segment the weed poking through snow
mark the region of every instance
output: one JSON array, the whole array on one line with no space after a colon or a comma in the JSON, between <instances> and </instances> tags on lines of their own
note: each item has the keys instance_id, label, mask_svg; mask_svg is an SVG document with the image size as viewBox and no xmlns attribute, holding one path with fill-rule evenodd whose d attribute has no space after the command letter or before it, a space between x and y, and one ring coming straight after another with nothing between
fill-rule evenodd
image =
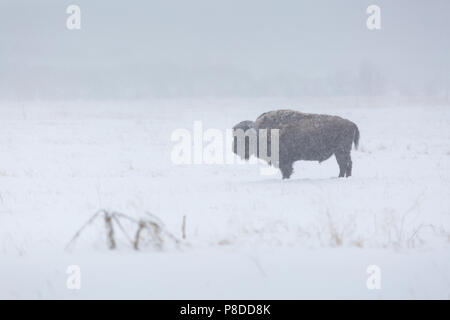
<instances>
[{"instance_id":1,"label":"weed poking through snow","mask_svg":"<svg viewBox=\"0 0 450 320\"><path fill-rule=\"evenodd\" d=\"M138 250L145 246L150 246L157 250L162 250L168 241L177 246L181 241L168 231L160 219L151 213L146 213L147 216L137 219L119 212L112 212L105 210L99 210L79 229L67 244L66 249L74 247L75 243L85 229L95 221L99 219L103 219L106 232L106 239L107 247L111 250L117 249L117 241L116 226L125 237L126 237L127 241L133 249ZM133 238L129 235L123 225L122 221L126 221L137 227Z\"/></svg>"}]
</instances>

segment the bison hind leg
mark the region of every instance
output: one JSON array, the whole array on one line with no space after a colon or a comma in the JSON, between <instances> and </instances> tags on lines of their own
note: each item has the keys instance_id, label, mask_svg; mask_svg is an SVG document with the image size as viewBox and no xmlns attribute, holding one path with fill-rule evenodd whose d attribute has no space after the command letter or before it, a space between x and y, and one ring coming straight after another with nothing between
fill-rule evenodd
<instances>
[{"instance_id":1,"label":"bison hind leg","mask_svg":"<svg viewBox=\"0 0 450 320\"><path fill-rule=\"evenodd\" d=\"M335 153L336 159L339 166L340 171L339 173L339 177L347 177L351 176L352 164L351 158L350 156L350 152L344 152L340 151Z\"/></svg>"},{"instance_id":2,"label":"bison hind leg","mask_svg":"<svg viewBox=\"0 0 450 320\"><path fill-rule=\"evenodd\" d=\"M350 177L352 173L352 161L350 155L349 157L349 161L348 161L345 175L346 177Z\"/></svg>"}]
</instances>

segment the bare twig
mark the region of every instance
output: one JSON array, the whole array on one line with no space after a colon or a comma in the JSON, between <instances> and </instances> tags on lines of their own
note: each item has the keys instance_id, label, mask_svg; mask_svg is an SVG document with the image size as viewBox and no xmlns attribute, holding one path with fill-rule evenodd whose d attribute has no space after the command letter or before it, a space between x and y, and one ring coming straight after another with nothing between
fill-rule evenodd
<instances>
[{"instance_id":1,"label":"bare twig","mask_svg":"<svg viewBox=\"0 0 450 320\"><path fill-rule=\"evenodd\" d=\"M147 212L148 218L139 220L119 212L109 212L105 210L99 210L79 229L69 242L66 248L75 242L85 228L89 225L102 214L104 219L105 226L107 233L107 244L109 249L114 249L117 247L114 229L114 222L118 226L120 230L125 236L131 245L135 250L139 250L141 244L143 240L142 232L147 229L150 242L158 249L162 249L164 242L164 235L178 244L179 240L164 228L162 221L159 218L152 214ZM125 219L138 226L133 240L126 231L121 222L120 219Z\"/></svg>"},{"instance_id":2,"label":"bare twig","mask_svg":"<svg viewBox=\"0 0 450 320\"><path fill-rule=\"evenodd\" d=\"M127 237L128 241L133 242L131 238L126 231L122 225L119 219L117 214L113 214L112 217L119 227L120 229L126 237Z\"/></svg>"},{"instance_id":3,"label":"bare twig","mask_svg":"<svg viewBox=\"0 0 450 320\"><path fill-rule=\"evenodd\" d=\"M135 250L139 250L140 236L140 235L142 231L145 227L145 222L141 221L140 221L138 225L138 228L136 232L135 239L133 245L133 246Z\"/></svg>"},{"instance_id":4,"label":"bare twig","mask_svg":"<svg viewBox=\"0 0 450 320\"><path fill-rule=\"evenodd\" d=\"M109 213L105 212L104 218L106 230L107 230L107 240L109 249L111 249L111 250L116 248L116 243L114 237L114 230L112 222L112 217Z\"/></svg>"}]
</instances>

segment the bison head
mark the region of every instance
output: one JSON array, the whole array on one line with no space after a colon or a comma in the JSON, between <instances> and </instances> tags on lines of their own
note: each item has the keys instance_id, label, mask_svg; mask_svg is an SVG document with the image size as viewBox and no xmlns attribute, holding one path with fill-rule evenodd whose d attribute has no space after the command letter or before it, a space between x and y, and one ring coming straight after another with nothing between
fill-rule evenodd
<instances>
[{"instance_id":1,"label":"bison head","mask_svg":"<svg viewBox=\"0 0 450 320\"><path fill-rule=\"evenodd\" d=\"M251 155L257 155L257 136L253 121L246 120L239 123L233 127L233 152L243 159L248 160Z\"/></svg>"}]
</instances>

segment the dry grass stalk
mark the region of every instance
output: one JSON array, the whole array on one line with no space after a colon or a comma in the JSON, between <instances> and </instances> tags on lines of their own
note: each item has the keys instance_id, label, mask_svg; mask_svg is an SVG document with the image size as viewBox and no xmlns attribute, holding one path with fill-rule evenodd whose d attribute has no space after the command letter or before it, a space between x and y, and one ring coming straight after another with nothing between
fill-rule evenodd
<instances>
[{"instance_id":1,"label":"dry grass stalk","mask_svg":"<svg viewBox=\"0 0 450 320\"><path fill-rule=\"evenodd\" d=\"M117 247L114 229L114 223L118 226L120 230L126 237L130 244L135 250L139 250L144 241L151 243L158 250L162 249L164 244L164 237L171 239L175 244L179 244L179 240L166 230L161 220L157 217L150 213L147 213L148 218L136 219L119 212L109 212L105 210L99 210L78 230L69 242L66 247L67 248L74 244L81 234L83 230L95 220L103 215L103 217L107 234L107 242L108 248L112 250ZM121 223L121 219L127 220L133 224L137 224L137 228L134 239L130 237ZM148 236L147 241L143 235L143 231L147 231L146 235Z\"/></svg>"},{"instance_id":2,"label":"dry grass stalk","mask_svg":"<svg viewBox=\"0 0 450 320\"><path fill-rule=\"evenodd\" d=\"M182 227L182 239L185 240L186 238L186 217L184 214L183 218Z\"/></svg>"},{"instance_id":3,"label":"dry grass stalk","mask_svg":"<svg viewBox=\"0 0 450 320\"><path fill-rule=\"evenodd\" d=\"M105 213L104 217L105 225L107 232L107 242L109 249L114 249L116 248L116 244L114 236L114 230L112 221L112 217L109 213Z\"/></svg>"}]
</instances>

